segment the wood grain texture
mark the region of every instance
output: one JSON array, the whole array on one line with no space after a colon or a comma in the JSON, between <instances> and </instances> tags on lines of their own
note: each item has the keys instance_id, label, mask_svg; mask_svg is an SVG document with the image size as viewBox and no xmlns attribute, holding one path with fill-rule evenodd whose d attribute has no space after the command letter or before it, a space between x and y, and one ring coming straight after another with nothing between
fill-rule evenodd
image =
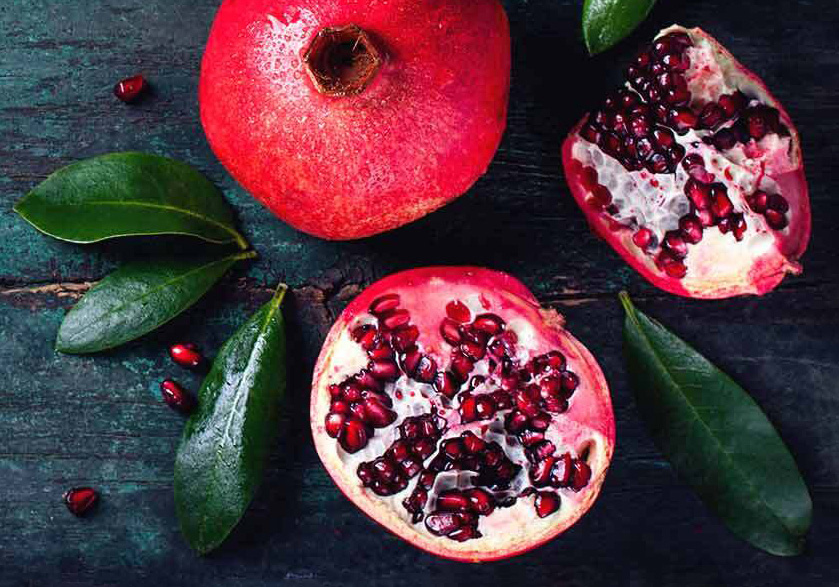
<instances>
[{"instance_id":1,"label":"wood grain texture","mask_svg":"<svg viewBox=\"0 0 839 587\"><path fill-rule=\"evenodd\" d=\"M829 0L781 3L661 1L643 27L617 48L594 59L586 58L579 28L580 2L572 0L506 0L514 41L514 70L508 133L488 174L463 198L431 216L392 233L354 243L328 243L301 234L277 221L237 186L211 154L198 121L196 93L199 56L219 0L7 0L0 7L0 374L0 585L133 586L147 585L254 586L423 585L646 586L819 586L839 584L839 427L839 271L837 267L839 190L839 8ZM475 567L436 559L392 537L360 514L331 483L314 452L306 419L311 369L327 328L344 305L368 282L398 269L438 263L470 263L510 271L530 286L542 302L566 313L571 330L597 355L613 388L619 445L602 497L589 515L560 539L517 559ZM764 298L707 302L683 300L652 289L591 233L564 185L558 151L565 132L619 78L621 68L644 40L671 22L704 27L765 78L801 130L815 217L810 250L804 258L805 273ZM155 334L96 358L54 354L52 343L63 314L86 289L123 259L150 256L184 244L177 239L78 247L42 237L11 212L13 203L59 166L108 151L143 150L182 159L204 171L225 193L261 259L237 270L196 307ZM807 554L794 559L778 559L755 550L731 535L675 477L641 426L627 386L620 347L621 313L615 294L626 287L642 310L661 320L739 381L767 412L796 456L814 497L814 522ZM158 402L157 382L171 375L196 388L198 379L172 367L165 346L184 335L213 351L266 299L280 279L294 288L288 307L291 380L279 438L261 494L230 542L208 559L193 556L178 533L172 496L173 458L183 421ZM65 512L59 496L71 484L98 486L104 496L96 515L79 521ZM109 95L117 79L142 71L155 86L154 96L127 108Z\"/></svg>"}]
</instances>

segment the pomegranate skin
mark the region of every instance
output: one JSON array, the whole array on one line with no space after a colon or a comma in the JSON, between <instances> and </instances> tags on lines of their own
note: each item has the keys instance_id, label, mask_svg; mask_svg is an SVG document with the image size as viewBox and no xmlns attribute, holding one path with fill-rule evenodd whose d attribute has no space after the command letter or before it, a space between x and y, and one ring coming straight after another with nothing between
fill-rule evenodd
<instances>
[{"instance_id":1,"label":"pomegranate skin","mask_svg":"<svg viewBox=\"0 0 839 587\"><path fill-rule=\"evenodd\" d=\"M329 332L314 370L310 411L313 438L320 458L335 484L364 513L391 532L415 546L437 556L463 562L483 562L504 559L524 553L553 539L573 525L589 510L600 493L615 447L615 425L608 385L598 363L585 347L564 329L564 318L554 311L542 309L533 295L522 283L507 274L477 267L429 267L393 274L371 285L349 304ZM403 307L412 310L411 320L418 328L425 351L436 356L448 348L437 327L445 312L446 300L479 295L486 312L498 312L511 325L529 323L539 332L532 336L541 353L546 348L560 349L579 373L581 382L571 409L559 417L557 427L566 434L569 445L582 441L588 448L592 477L580 492L566 492L555 518L522 522L522 511L511 507L512 515L497 522L490 515L480 528L483 535L480 539L460 542L430 535L422 529L422 524L411 524L402 509L394 509L362 486L354 468L345 464L346 455L326 430L324 422L330 407L330 385L348 369L344 352L352 330L367 314L372 302L388 294L398 294ZM462 431L479 429L486 422L458 423L457 410L447 410L445 417L450 423L443 439L457 437ZM526 511L532 510L531 497L518 500ZM400 503L405 494L397 494L395 503Z\"/></svg>"},{"instance_id":2,"label":"pomegranate skin","mask_svg":"<svg viewBox=\"0 0 839 587\"><path fill-rule=\"evenodd\" d=\"M703 251L701 255L687 256L688 275L682 279L671 277L633 243L633 232L617 227L609 216L585 203L589 195L583 170L574 157L575 145L583 140L580 133L589 115L585 115L571 131L562 146L562 157L566 180L573 196L584 213L593 232L603 239L631 266L656 287L677 295L701 299L720 299L743 295L763 295L777 287L787 274L799 274L803 271L799 261L808 246L811 229L811 211L799 135L783 105L771 93L760 78L741 63L711 35L699 28L687 29L676 24L661 31L656 38L672 33L686 33L696 40L707 42L736 87L778 111L780 120L789 132L790 149L782 171L777 173L767 170L766 174L778 185L789 204L792 219L787 230L773 235L773 245L761 251L739 251L726 247Z\"/></svg>"},{"instance_id":3,"label":"pomegranate skin","mask_svg":"<svg viewBox=\"0 0 839 587\"><path fill-rule=\"evenodd\" d=\"M236 179L277 216L304 232L330 240L355 239L387 231L422 217L464 193L485 172L499 144L505 127L510 75L510 37L506 14L498 0L443 2L436 0L391 0L383 3L364 0L226 0L217 14L203 58L199 96L203 126L213 151ZM355 25L367 33L383 58L379 70L359 94L336 97L318 92L307 72L304 58L316 35L325 28Z\"/></svg>"}]
</instances>

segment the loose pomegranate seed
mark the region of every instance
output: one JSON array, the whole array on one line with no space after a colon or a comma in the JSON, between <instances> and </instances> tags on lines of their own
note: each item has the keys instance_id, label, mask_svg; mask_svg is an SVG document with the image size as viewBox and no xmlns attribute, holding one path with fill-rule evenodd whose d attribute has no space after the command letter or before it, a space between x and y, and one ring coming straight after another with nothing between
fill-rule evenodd
<instances>
[{"instance_id":1,"label":"loose pomegranate seed","mask_svg":"<svg viewBox=\"0 0 839 587\"><path fill-rule=\"evenodd\" d=\"M160 385L161 395L167 405L176 410L184 414L190 414L196 407L196 402L194 397L175 381L166 379Z\"/></svg>"},{"instance_id":2,"label":"loose pomegranate seed","mask_svg":"<svg viewBox=\"0 0 839 587\"><path fill-rule=\"evenodd\" d=\"M97 492L93 489L88 487L80 487L70 489L64 493L62 498L65 505L72 514L80 517L91 511L98 501L99 497Z\"/></svg>"},{"instance_id":3,"label":"loose pomegranate seed","mask_svg":"<svg viewBox=\"0 0 839 587\"><path fill-rule=\"evenodd\" d=\"M189 368L195 368L201 365L203 361L203 357L198 350L196 345L191 343L179 343L171 346L169 350L172 360L178 365Z\"/></svg>"},{"instance_id":4,"label":"loose pomegranate seed","mask_svg":"<svg viewBox=\"0 0 839 587\"><path fill-rule=\"evenodd\" d=\"M117 83L114 88L114 95L120 100L126 103L131 103L137 100L144 92L147 88L147 83L145 79L142 75L132 76Z\"/></svg>"}]
</instances>

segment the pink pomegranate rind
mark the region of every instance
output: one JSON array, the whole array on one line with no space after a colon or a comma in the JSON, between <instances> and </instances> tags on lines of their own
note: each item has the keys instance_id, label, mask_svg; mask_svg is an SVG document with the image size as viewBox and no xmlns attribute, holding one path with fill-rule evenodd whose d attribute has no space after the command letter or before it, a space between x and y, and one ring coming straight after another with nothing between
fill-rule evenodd
<instances>
[{"instance_id":1,"label":"pink pomegranate rind","mask_svg":"<svg viewBox=\"0 0 839 587\"><path fill-rule=\"evenodd\" d=\"M508 22L499 0L444 2L433 0L394 0L376 3L356 0L225 0L218 13L204 53L200 85L201 119L211 147L224 165L247 190L284 221L309 234L333 240L357 239L389 230L420 218L461 195L485 172L498 147L506 124L510 69L510 42ZM341 95L323 94L314 84L318 79L307 66L307 53L321 31L352 26L364 32L380 63L368 81Z\"/></svg>"},{"instance_id":2,"label":"pink pomegranate rind","mask_svg":"<svg viewBox=\"0 0 839 587\"><path fill-rule=\"evenodd\" d=\"M391 532L423 550L450 559L475 562L507 558L540 545L562 533L582 517L597 498L610 463L615 443L614 419L608 385L599 366L587 349L564 329L564 320L556 311L543 309L523 284L507 274L474 267L431 267L394 274L372 285L349 304L329 332L314 371L310 412L314 442L321 460L335 483L356 506ZM399 425L413 414L435 413L447 426L433 453L423 460L424 471L429 470L447 442L465 435L490 441L502 437L493 433L512 411L499 409L491 420L469 421L463 415L464 393L448 402L433 385L419 383L404 376L385 387L399 416L391 426L369 431L372 435L360 453L349 453L327 428L335 387L366 366L368 360L354 338L360 326L370 324L370 306L393 296L410 315L411 324L418 328L417 346L443 373L450 361L451 346L441 335L441 321L447 317L447 305L454 301L469 307L472 318L482 312L502 318L507 331L517 332L518 357L541 357L552 351L565 357L565 369L579 381L563 413L553 413L544 437L556 444L556 453L584 469L585 475L574 477L575 486L532 488L512 496L511 490L500 492L513 499L512 505L497 505L491 514L478 516L477 537L459 542L446 536L434 535L422 522L413 520L404 503L423 477L412 478L407 487L386 498L375 494L360 480L358 465L370 462L399 436ZM514 458L524 453L516 453L517 440L508 432L503 432L504 452ZM522 467L520 478L532 479L534 464L522 459L514 461ZM433 512L428 507L424 512L427 521ZM474 373L483 368L478 360ZM443 503L437 494L437 506Z\"/></svg>"},{"instance_id":3,"label":"pink pomegranate rind","mask_svg":"<svg viewBox=\"0 0 839 587\"><path fill-rule=\"evenodd\" d=\"M761 295L775 288L788 273L797 274L802 270L799 260L806 250L811 230L811 214L799 136L787 112L756 75L748 70L712 37L700 29L685 29L675 25L659 33L657 40L673 34L686 34L694 44L712 58L701 67L694 62L684 75L692 95L689 106L696 115L724 93L717 85L745 94L756 109L765 106L776 112L784 134L774 138L779 144L772 144L768 133L765 141L738 142L732 149L716 149L715 134L698 124L687 139L671 132L686 153L700 156L714 181L725 185L735 216L739 216L746 230L735 238L732 233L706 226L700 243L687 243L687 253L678 271L668 272L653 253L666 248L660 230L657 237L662 246L645 249L637 244L646 241L649 233L635 236L644 227L656 230L654 226L619 220L594 198L587 162L580 160L581 149L591 147L584 136L589 114L577 124L563 144L562 157L567 182L575 199L584 212L593 231L606 241L635 269L656 286L672 293L695 298L722 298L747 294ZM753 194L768 185L789 205L781 228L773 228L752 204ZM638 186L644 181L657 182L662 176L644 169L629 171ZM713 128L718 132L736 126L736 117ZM690 177L681 168L687 165L681 158L676 164L676 177ZM742 185L732 180L731 168L742 174ZM623 91L633 94L640 91L628 83Z\"/></svg>"}]
</instances>

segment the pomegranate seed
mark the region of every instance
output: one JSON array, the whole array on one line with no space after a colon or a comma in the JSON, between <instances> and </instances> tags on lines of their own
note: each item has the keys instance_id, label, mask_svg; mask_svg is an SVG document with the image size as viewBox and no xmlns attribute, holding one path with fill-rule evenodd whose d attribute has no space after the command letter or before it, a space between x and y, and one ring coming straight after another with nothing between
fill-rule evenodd
<instances>
[{"instance_id":1,"label":"pomegranate seed","mask_svg":"<svg viewBox=\"0 0 839 587\"><path fill-rule=\"evenodd\" d=\"M479 488L473 488L465 492L465 496L467 500L470 509L477 514L486 516L491 514L495 508L494 500L490 494L484 490Z\"/></svg>"},{"instance_id":2,"label":"pomegranate seed","mask_svg":"<svg viewBox=\"0 0 839 587\"><path fill-rule=\"evenodd\" d=\"M368 398L363 401L363 407L365 415L364 420L375 428L383 428L388 426L395 421L397 414L393 411L388 409L379 402L373 399Z\"/></svg>"},{"instance_id":3,"label":"pomegranate seed","mask_svg":"<svg viewBox=\"0 0 839 587\"><path fill-rule=\"evenodd\" d=\"M686 243L697 244L702 240L703 232L703 227L698 217L694 215L688 215L681 218L679 222L682 237Z\"/></svg>"},{"instance_id":4,"label":"pomegranate seed","mask_svg":"<svg viewBox=\"0 0 839 587\"><path fill-rule=\"evenodd\" d=\"M391 359L394 354L392 349L388 343L384 340L378 340L372 348L368 349L367 353L370 358L374 360Z\"/></svg>"},{"instance_id":5,"label":"pomegranate seed","mask_svg":"<svg viewBox=\"0 0 839 587\"><path fill-rule=\"evenodd\" d=\"M573 472L571 486L574 491L578 491L585 487L588 483L590 481L592 472L588 464L580 460L575 460L573 466Z\"/></svg>"},{"instance_id":6,"label":"pomegranate seed","mask_svg":"<svg viewBox=\"0 0 839 587\"><path fill-rule=\"evenodd\" d=\"M702 128L710 129L714 129L722 123L725 117L725 112L720 106L714 103L708 103L703 109L699 117L699 121Z\"/></svg>"},{"instance_id":7,"label":"pomegranate seed","mask_svg":"<svg viewBox=\"0 0 839 587\"><path fill-rule=\"evenodd\" d=\"M494 401L486 395L480 397L476 400L475 407L475 414L478 420L483 420L490 419L495 415L496 407Z\"/></svg>"},{"instance_id":8,"label":"pomegranate seed","mask_svg":"<svg viewBox=\"0 0 839 587\"><path fill-rule=\"evenodd\" d=\"M369 311L372 314L378 317L383 314L395 310L399 305L401 300L399 294L386 294L388 295L381 296L375 299L371 304Z\"/></svg>"},{"instance_id":9,"label":"pomegranate seed","mask_svg":"<svg viewBox=\"0 0 839 587\"><path fill-rule=\"evenodd\" d=\"M673 231L668 231L665 236L664 242L671 254L678 258L684 258L687 254L687 245L679 232Z\"/></svg>"},{"instance_id":10,"label":"pomegranate seed","mask_svg":"<svg viewBox=\"0 0 839 587\"><path fill-rule=\"evenodd\" d=\"M543 432L547 430L551 421L551 417L547 414L543 413L535 416L531 418L529 423L531 428L536 431Z\"/></svg>"},{"instance_id":11,"label":"pomegranate seed","mask_svg":"<svg viewBox=\"0 0 839 587\"><path fill-rule=\"evenodd\" d=\"M419 329L414 325L408 325L395 329L391 336L391 341L394 349L400 352L404 352L414 345L419 336Z\"/></svg>"},{"instance_id":12,"label":"pomegranate seed","mask_svg":"<svg viewBox=\"0 0 839 587\"><path fill-rule=\"evenodd\" d=\"M713 226L715 222L714 216L710 209L703 210L696 210L695 214L699 220L703 228L705 228Z\"/></svg>"},{"instance_id":13,"label":"pomegranate seed","mask_svg":"<svg viewBox=\"0 0 839 587\"><path fill-rule=\"evenodd\" d=\"M147 83L145 79L142 75L132 76L117 83L114 88L114 95L120 100L126 103L131 103L136 101L144 92L147 88Z\"/></svg>"},{"instance_id":14,"label":"pomegranate seed","mask_svg":"<svg viewBox=\"0 0 839 587\"><path fill-rule=\"evenodd\" d=\"M568 371L564 371L561 376L562 390L568 395L572 394L577 388L579 384L579 378L575 373Z\"/></svg>"},{"instance_id":15,"label":"pomegranate seed","mask_svg":"<svg viewBox=\"0 0 839 587\"><path fill-rule=\"evenodd\" d=\"M733 211L733 205L727 194L724 184L713 184L711 187L711 210L716 218L721 219L730 215Z\"/></svg>"},{"instance_id":16,"label":"pomegranate seed","mask_svg":"<svg viewBox=\"0 0 839 587\"><path fill-rule=\"evenodd\" d=\"M485 313L476 317L473 323L473 327L491 336L498 334L503 330L505 323L503 319L496 315L491 313Z\"/></svg>"},{"instance_id":17,"label":"pomegranate seed","mask_svg":"<svg viewBox=\"0 0 839 587\"><path fill-rule=\"evenodd\" d=\"M558 510L560 506L560 500L558 495L553 492L538 492L534 501L534 505L537 515L541 518L545 518Z\"/></svg>"},{"instance_id":18,"label":"pomegranate seed","mask_svg":"<svg viewBox=\"0 0 839 587\"><path fill-rule=\"evenodd\" d=\"M431 383L433 382L437 372L437 366L435 361L431 358L423 354L420 358L415 369L411 376L411 377L417 381L425 383Z\"/></svg>"},{"instance_id":19,"label":"pomegranate seed","mask_svg":"<svg viewBox=\"0 0 839 587\"><path fill-rule=\"evenodd\" d=\"M331 403L330 411L333 413L344 414L350 414L350 405L346 402L340 400L336 400Z\"/></svg>"},{"instance_id":20,"label":"pomegranate seed","mask_svg":"<svg viewBox=\"0 0 839 587\"><path fill-rule=\"evenodd\" d=\"M83 516L90 511L97 503L99 498L98 494L94 489L87 487L79 487L70 489L64 493L62 498L65 505L72 514L79 517Z\"/></svg>"},{"instance_id":21,"label":"pomegranate seed","mask_svg":"<svg viewBox=\"0 0 839 587\"><path fill-rule=\"evenodd\" d=\"M526 415L521 412L515 410L505 417L505 428L509 433L515 434L523 430L528 423L528 419Z\"/></svg>"},{"instance_id":22,"label":"pomegranate seed","mask_svg":"<svg viewBox=\"0 0 839 587\"><path fill-rule=\"evenodd\" d=\"M359 451L367 444L368 438L366 427L360 420L352 418L347 420L339 436L339 442L347 453L354 453Z\"/></svg>"},{"instance_id":23,"label":"pomegranate seed","mask_svg":"<svg viewBox=\"0 0 839 587\"><path fill-rule=\"evenodd\" d=\"M765 212L768 206L768 196L765 192L758 190L747 199L748 203L752 210L756 212L761 214Z\"/></svg>"},{"instance_id":24,"label":"pomegranate seed","mask_svg":"<svg viewBox=\"0 0 839 587\"><path fill-rule=\"evenodd\" d=\"M776 230L782 230L787 227L788 223L786 216L782 213L775 210L770 209L765 212L765 217L770 227Z\"/></svg>"},{"instance_id":25,"label":"pomegranate seed","mask_svg":"<svg viewBox=\"0 0 839 587\"><path fill-rule=\"evenodd\" d=\"M729 128L723 128L714 135L712 142L717 149L723 151L733 148L737 142L737 138L733 131Z\"/></svg>"},{"instance_id":26,"label":"pomegranate seed","mask_svg":"<svg viewBox=\"0 0 839 587\"><path fill-rule=\"evenodd\" d=\"M355 342L359 343L364 350L369 351L374 347L378 340L378 330L372 325L362 325L356 328L352 332L352 337Z\"/></svg>"},{"instance_id":27,"label":"pomegranate seed","mask_svg":"<svg viewBox=\"0 0 839 587\"><path fill-rule=\"evenodd\" d=\"M741 111L746 105L748 100L742 92L738 91L736 93L721 96L718 102L726 117L730 118Z\"/></svg>"},{"instance_id":28,"label":"pomegranate seed","mask_svg":"<svg viewBox=\"0 0 839 587\"><path fill-rule=\"evenodd\" d=\"M548 485L550 478L551 471L556 461L555 457L550 457L538 462L531 468L529 473L531 482L535 487L543 487Z\"/></svg>"},{"instance_id":29,"label":"pomegranate seed","mask_svg":"<svg viewBox=\"0 0 839 587\"><path fill-rule=\"evenodd\" d=\"M653 237L652 231L646 228L640 228L633 236L633 240L634 244L640 248L645 249L651 244Z\"/></svg>"},{"instance_id":30,"label":"pomegranate seed","mask_svg":"<svg viewBox=\"0 0 839 587\"><path fill-rule=\"evenodd\" d=\"M399 372L397 364L391 360L376 360L370 362L367 367L368 370L372 376L379 380L386 381L395 381L399 376Z\"/></svg>"},{"instance_id":31,"label":"pomegranate seed","mask_svg":"<svg viewBox=\"0 0 839 587\"><path fill-rule=\"evenodd\" d=\"M731 222L731 229L737 241L742 240L744 234L747 229L747 225L744 218L743 214L733 214L729 219Z\"/></svg>"},{"instance_id":32,"label":"pomegranate seed","mask_svg":"<svg viewBox=\"0 0 839 587\"><path fill-rule=\"evenodd\" d=\"M410 315L408 311L403 309L394 309L379 315L380 322L383 328L388 330L392 330L405 325L410 321Z\"/></svg>"},{"instance_id":33,"label":"pomegranate seed","mask_svg":"<svg viewBox=\"0 0 839 587\"><path fill-rule=\"evenodd\" d=\"M445 318L442 322L440 328L440 333L443 339L449 344L456 347L461 341L461 336L457 322L450 318Z\"/></svg>"},{"instance_id":34,"label":"pomegranate seed","mask_svg":"<svg viewBox=\"0 0 839 587\"><path fill-rule=\"evenodd\" d=\"M346 420L346 416L339 413L331 413L327 415L325 422L325 429L328 435L333 438L337 438L341 431Z\"/></svg>"},{"instance_id":35,"label":"pomegranate seed","mask_svg":"<svg viewBox=\"0 0 839 587\"><path fill-rule=\"evenodd\" d=\"M466 323L470 321L471 317L471 313L469 309L465 304L458 300L454 300L447 304L446 309L447 316L452 320L458 323Z\"/></svg>"},{"instance_id":36,"label":"pomegranate seed","mask_svg":"<svg viewBox=\"0 0 839 587\"><path fill-rule=\"evenodd\" d=\"M685 132L690 129L696 128L699 123L699 119L693 111L686 107L680 107L672 110L670 114L671 123L677 128L677 130Z\"/></svg>"},{"instance_id":37,"label":"pomegranate seed","mask_svg":"<svg viewBox=\"0 0 839 587\"><path fill-rule=\"evenodd\" d=\"M456 380L455 376L450 372L443 372L441 371L435 376L434 387L437 392L450 399L454 397L459 389L459 385Z\"/></svg>"},{"instance_id":38,"label":"pomegranate seed","mask_svg":"<svg viewBox=\"0 0 839 587\"><path fill-rule=\"evenodd\" d=\"M768 132L767 123L762 110L756 108L748 111L745 116L746 126L749 134L753 139L758 140L762 139Z\"/></svg>"},{"instance_id":39,"label":"pomegranate seed","mask_svg":"<svg viewBox=\"0 0 839 587\"><path fill-rule=\"evenodd\" d=\"M546 458L554 454L556 449L555 445L549 441L546 441L539 443L530 449L534 460L541 460Z\"/></svg>"},{"instance_id":40,"label":"pomegranate seed","mask_svg":"<svg viewBox=\"0 0 839 587\"><path fill-rule=\"evenodd\" d=\"M773 194L768 196L767 203L767 207L772 210L783 213L786 213L789 209L788 203L785 198L778 194Z\"/></svg>"},{"instance_id":41,"label":"pomegranate seed","mask_svg":"<svg viewBox=\"0 0 839 587\"><path fill-rule=\"evenodd\" d=\"M483 451L486 447L486 442L473 433L467 431L462 435L463 441L463 445L467 452L473 454Z\"/></svg>"},{"instance_id":42,"label":"pomegranate seed","mask_svg":"<svg viewBox=\"0 0 839 587\"><path fill-rule=\"evenodd\" d=\"M190 343L179 343L170 347L169 351L172 359L175 363L183 367L191 368L195 368L201 365L203 361L203 357L194 344Z\"/></svg>"},{"instance_id":43,"label":"pomegranate seed","mask_svg":"<svg viewBox=\"0 0 839 587\"><path fill-rule=\"evenodd\" d=\"M451 372L456 376L459 381L466 381L470 372L471 372L474 366L473 362L467 357L461 353L455 352L452 356L451 365L450 363Z\"/></svg>"},{"instance_id":44,"label":"pomegranate seed","mask_svg":"<svg viewBox=\"0 0 839 587\"><path fill-rule=\"evenodd\" d=\"M455 513L435 513L426 517L425 524L428 530L433 534L439 536L449 536L459 529L463 524L461 516Z\"/></svg>"},{"instance_id":45,"label":"pomegranate seed","mask_svg":"<svg viewBox=\"0 0 839 587\"><path fill-rule=\"evenodd\" d=\"M565 487L570 484L573 470L573 461L570 454L566 453L556 459L554 464L550 471L550 480L552 485L556 487Z\"/></svg>"},{"instance_id":46,"label":"pomegranate seed","mask_svg":"<svg viewBox=\"0 0 839 587\"><path fill-rule=\"evenodd\" d=\"M598 184L598 174L594 167L587 166L583 168L581 175L581 182L584 187L589 191L593 190Z\"/></svg>"},{"instance_id":47,"label":"pomegranate seed","mask_svg":"<svg viewBox=\"0 0 839 587\"><path fill-rule=\"evenodd\" d=\"M161 395L167 405L176 410L184 414L190 414L196 407L196 402L194 397L175 381L166 379L160 385Z\"/></svg>"},{"instance_id":48,"label":"pomegranate seed","mask_svg":"<svg viewBox=\"0 0 839 587\"><path fill-rule=\"evenodd\" d=\"M468 397L460 404L459 411L461 418L461 423L467 423L472 422L478 419L477 408L477 400L473 397Z\"/></svg>"}]
</instances>

